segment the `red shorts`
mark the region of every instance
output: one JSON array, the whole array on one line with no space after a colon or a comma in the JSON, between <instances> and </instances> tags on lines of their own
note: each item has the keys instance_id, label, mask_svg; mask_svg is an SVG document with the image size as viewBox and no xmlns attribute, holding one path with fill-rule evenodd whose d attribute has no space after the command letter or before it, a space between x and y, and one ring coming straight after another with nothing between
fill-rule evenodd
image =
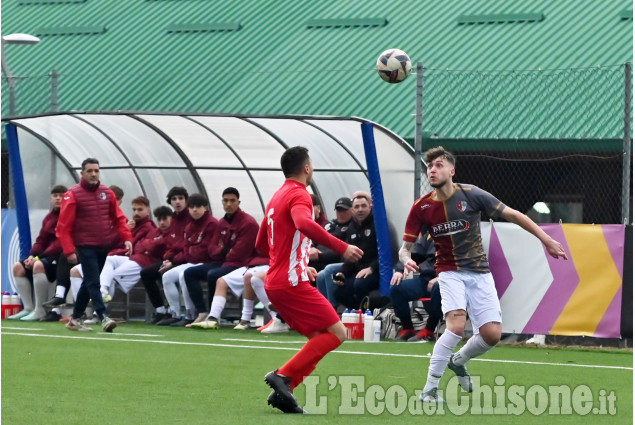
<instances>
[{"instance_id":1,"label":"red shorts","mask_svg":"<svg viewBox=\"0 0 635 425\"><path fill-rule=\"evenodd\" d=\"M326 331L326 329L340 321L340 318L331 304L315 287L311 286L309 282L301 282L296 286L292 286L282 289L265 289L270 301L288 324L292 328L301 334L308 337L318 332Z\"/></svg>"}]
</instances>

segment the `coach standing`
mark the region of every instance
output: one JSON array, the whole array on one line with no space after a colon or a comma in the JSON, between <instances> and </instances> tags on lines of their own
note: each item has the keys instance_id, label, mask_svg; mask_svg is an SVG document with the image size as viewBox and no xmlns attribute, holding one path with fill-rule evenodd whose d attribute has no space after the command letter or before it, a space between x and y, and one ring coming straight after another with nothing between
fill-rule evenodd
<instances>
[{"instance_id":1,"label":"coach standing","mask_svg":"<svg viewBox=\"0 0 635 425\"><path fill-rule=\"evenodd\" d=\"M116 323L104 314L106 310L100 291L100 273L110 249L108 234L116 231L124 242L127 256L132 253L132 234L128 227L126 217L118 205L114 193L99 181L100 169L98 159L88 158L82 161L81 181L64 194L57 229L57 236L60 241L64 253L71 264L81 263L84 277L76 299L72 316L66 326L69 330L88 331L93 330L84 324L82 318L89 300L93 299L93 307L101 321L104 331L110 332L116 327Z\"/></svg>"}]
</instances>

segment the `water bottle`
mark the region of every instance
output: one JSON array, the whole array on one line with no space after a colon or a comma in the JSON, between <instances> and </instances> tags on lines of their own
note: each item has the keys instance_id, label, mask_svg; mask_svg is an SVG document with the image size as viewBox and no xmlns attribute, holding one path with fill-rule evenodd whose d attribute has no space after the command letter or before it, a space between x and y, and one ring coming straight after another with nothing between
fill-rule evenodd
<instances>
[{"instance_id":1,"label":"water bottle","mask_svg":"<svg viewBox=\"0 0 635 425\"><path fill-rule=\"evenodd\" d=\"M380 342L381 336L381 321L379 320L374 320L373 323L373 329L372 342Z\"/></svg>"},{"instance_id":2,"label":"water bottle","mask_svg":"<svg viewBox=\"0 0 635 425\"><path fill-rule=\"evenodd\" d=\"M17 293L13 293L15 294L11 295L11 300L10 304L14 305L15 306L20 306L20 298L18 294Z\"/></svg>"},{"instance_id":3,"label":"water bottle","mask_svg":"<svg viewBox=\"0 0 635 425\"><path fill-rule=\"evenodd\" d=\"M2 292L1 303L3 306L7 306L11 304L11 296L10 294L6 292Z\"/></svg>"},{"instance_id":4,"label":"water bottle","mask_svg":"<svg viewBox=\"0 0 635 425\"><path fill-rule=\"evenodd\" d=\"M373 332L373 326L374 318L372 314L373 313L368 310L367 309L364 315L364 341L367 342L372 342Z\"/></svg>"},{"instance_id":5,"label":"water bottle","mask_svg":"<svg viewBox=\"0 0 635 425\"><path fill-rule=\"evenodd\" d=\"M342 314L342 323L350 323L350 310L346 308Z\"/></svg>"}]
</instances>

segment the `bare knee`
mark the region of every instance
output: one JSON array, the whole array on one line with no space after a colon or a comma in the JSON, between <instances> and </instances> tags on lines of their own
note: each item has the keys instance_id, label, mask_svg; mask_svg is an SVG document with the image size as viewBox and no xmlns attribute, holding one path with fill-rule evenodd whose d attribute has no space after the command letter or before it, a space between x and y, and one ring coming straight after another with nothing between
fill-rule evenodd
<instances>
[{"instance_id":1,"label":"bare knee","mask_svg":"<svg viewBox=\"0 0 635 425\"><path fill-rule=\"evenodd\" d=\"M342 322L337 322L337 323L328 328L327 331L335 335L342 342L343 342L347 339L347 335L346 328Z\"/></svg>"},{"instance_id":2,"label":"bare knee","mask_svg":"<svg viewBox=\"0 0 635 425\"><path fill-rule=\"evenodd\" d=\"M38 261L35 262L33 266L33 273L36 274L41 273L45 273L45 269L44 264L43 262L38 260Z\"/></svg>"},{"instance_id":3,"label":"bare knee","mask_svg":"<svg viewBox=\"0 0 635 425\"><path fill-rule=\"evenodd\" d=\"M22 263L18 262L19 263L15 263L13 269L13 275L18 277L22 277L26 275L26 271Z\"/></svg>"},{"instance_id":4,"label":"bare knee","mask_svg":"<svg viewBox=\"0 0 635 425\"><path fill-rule=\"evenodd\" d=\"M479 328L479 332L483 341L487 344L491 346L495 346L500 340L502 333L502 324L498 322L491 322L485 324Z\"/></svg>"},{"instance_id":5,"label":"bare knee","mask_svg":"<svg viewBox=\"0 0 635 425\"><path fill-rule=\"evenodd\" d=\"M80 278L82 277L77 267L73 267L70 271L70 277L75 278Z\"/></svg>"},{"instance_id":6,"label":"bare knee","mask_svg":"<svg viewBox=\"0 0 635 425\"><path fill-rule=\"evenodd\" d=\"M216 283L215 295L226 296L228 287L226 282L223 278L219 278Z\"/></svg>"}]
</instances>

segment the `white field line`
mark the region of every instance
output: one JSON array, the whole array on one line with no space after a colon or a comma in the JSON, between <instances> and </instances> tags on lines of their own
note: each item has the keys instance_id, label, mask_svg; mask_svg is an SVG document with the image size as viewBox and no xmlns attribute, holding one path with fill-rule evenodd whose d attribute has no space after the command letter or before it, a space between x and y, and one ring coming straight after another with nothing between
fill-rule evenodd
<instances>
[{"instance_id":1,"label":"white field line","mask_svg":"<svg viewBox=\"0 0 635 425\"><path fill-rule=\"evenodd\" d=\"M296 348L267 346L245 345L193 342L185 342L162 340L144 340L136 339L104 338L84 336L62 335L51 335L13 332L2 332L3 335L11 335L68 339L76 339L106 341L133 342L160 344L198 346L258 349L294 351L300 351ZM564 367L573 367L626 370L633 370L633 367L598 365L592 365L565 363L535 362L527 361L506 360L484 359L473 359L470 361L478 361L498 363L528 364L533 365L555 366ZM400 357L415 358L428 358L431 356L425 355L402 354L390 353L358 352L352 351L336 350L331 353L338 354L365 355L372 356Z\"/></svg>"},{"instance_id":2,"label":"white field line","mask_svg":"<svg viewBox=\"0 0 635 425\"><path fill-rule=\"evenodd\" d=\"M2 330L7 329L25 331L42 331L45 329L39 328L28 328L14 327L2 326L0 329Z\"/></svg>"}]
</instances>

